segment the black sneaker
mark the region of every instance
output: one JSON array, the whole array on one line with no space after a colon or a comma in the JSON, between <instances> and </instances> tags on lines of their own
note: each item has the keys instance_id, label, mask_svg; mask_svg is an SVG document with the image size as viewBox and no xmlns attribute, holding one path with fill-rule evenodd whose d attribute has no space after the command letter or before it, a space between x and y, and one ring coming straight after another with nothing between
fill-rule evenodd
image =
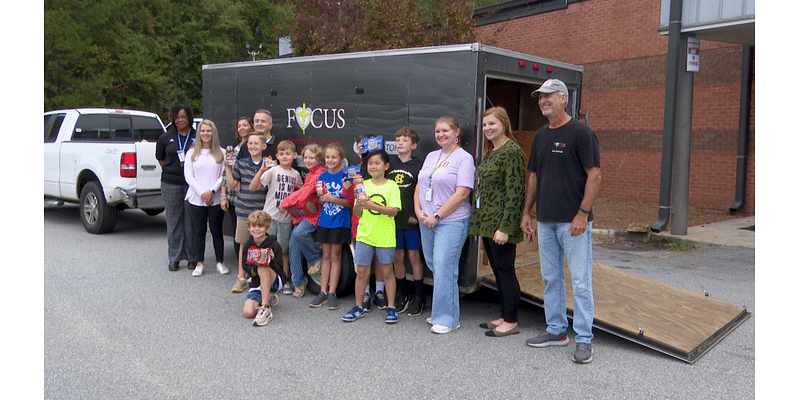
<instances>
[{"instance_id":1,"label":"black sneaker","mask_svg":"<svg viewBox=\"0 0 800 400\"><path fill-rule=\"evenodd\" d=\"M556 335L551 334L545 331L538 335L527 340L526 343L528 346L535 347L561 346L565 346L569 343L569 339L566 332Z\"/></svg>"},{"instance_id":2,"label":"black sneaker","mask_svg":"<svg viewBox=\"0 0 800 400\"><path fill-rule=\"evenodd\" d=\"M426 298L423 296L414 296L411 300L408 305L408 316L417 316L421 314L426 304Z\"/></svg>"},{"instance_id":3,"label":"black sneaker","mask_svg":"<svg viewBox=\"0 0 800 400\"><path fill-rule=\"evenodd\" d=\"M407 311L409 304L409 302L410 296L406 296L398 295L395 300L396 308L398 313L402 313Z\"/></svg>"},{"instance_id":4,"label":"black sneaker","mask_svg":"<svg viewBox=\"0 0 800 400\"><path fill-rule=\"evenodd\" d=\"M377 305L379 309L383 309L387 308L388 304L388 302L385 295L383 291L377 291L375 294L373 301L375 305Z\"/></svg>"},{"instance_id":5,"label":"black sneaker","mask_svg":"<svg viewBox=\"0 0 800 400\"><path fill-rule=\"evenodd\" d=\"M591 344L577 343L576 349L574 354L572 360L577 363L581 363L583 364L592 362L593 349Z\"/></svg>"},{"instance_id":6,"label":"black sneaker","mask_svg":"<svg viewBox=\"0 0 800 400\"><path fill-rule=\"evenodd\" d=\"M312 301L309 305L310 307L317 308L326 303L327 303L327 296L324 292L320 292Z\"/></svg>"},{"instance_id":7,"label":"black sneaker","mask_svg":"<svg viewBox=\"0 0 800 400\"><path fill-rule=\"evenodd\" d=\"M336 294L334 293L328 293L327 298L327 306L328 310L334 310L338 309L339 305L338 304L338 299Z\"/></svg>"}]
</instances>

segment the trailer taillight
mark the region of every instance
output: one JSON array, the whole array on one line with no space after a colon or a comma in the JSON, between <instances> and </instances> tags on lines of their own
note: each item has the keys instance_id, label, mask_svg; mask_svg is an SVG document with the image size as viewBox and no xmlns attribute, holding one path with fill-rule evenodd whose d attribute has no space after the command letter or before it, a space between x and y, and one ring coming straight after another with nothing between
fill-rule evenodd
<instances>
[{"instance_id":1,"label":"trailer taillight","mask_svg":"<svg viewBox=\"0 0 800 400\"><path fill-rule=\"evenodd\" d=\"M527 62L523 61L519 61L519 66L521 67L525 67L527 66Z\"/></svg>"},{"instance_id":2,"label":"trailer taillight","mask_svg":"<svg viewBox=\"0 0 800 400\"><path fill-rule=\"evenodd\" d=\"M541 65L536 63L532 65L532 68L535 70L539 70L541 67Z\"/></svg>"},{"instance_id":3,"label":"trailer taillight","mask_svg":"<svg viewBox=\"0 0 800 400\"><path fill-rule=\"evenodd\" d=\"M120 160L120 177L135 178L136 176L136 167L137 169L136 153L125 152L127 153L122 153Z\"/></svg>"}]
</instances>

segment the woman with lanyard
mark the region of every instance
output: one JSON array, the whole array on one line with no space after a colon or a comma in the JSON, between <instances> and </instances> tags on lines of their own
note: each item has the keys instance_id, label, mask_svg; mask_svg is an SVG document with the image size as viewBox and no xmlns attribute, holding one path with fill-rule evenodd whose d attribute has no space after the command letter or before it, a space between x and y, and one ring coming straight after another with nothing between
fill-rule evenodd
<instances>
[{"instance_id":1,"label":"woman with lanyard","mask_svg":"<svg viewBox=\"0 0 800 400\"><path fill-rule=\"evenodd\" d=\"M525 169L524 154L519 145L515 142L508 115L503 107L493 107L483 113L482 123L486 152L476 171L475 193L469 233L480 236L482 240L484 249L496 279L500 306L500 318L479 325L486 330L485 335L491 337L501 337L520 333L517 323L520 297L520 288L515 272L516 244L522 241L523 236L520 224L525 195Z\"/></svg>"},{"instance_id":2,"label":"woman with lanyard","mask_svg":"<svg viewBox=\"0 0 800 400\"><path fill-rule=\"evenodd\" d=\"M428 319L433 333L444 334L460 327L460 313L458 279L460 253L467 237L471 208L468 199L474 185L474 175L475 169L473 157L458 145L462 135L457 119L451 116L443 116L437 120L434 126L436 143L442 148L428 154L419 173L418 181L414 195L414 211L420 223L420 230L423 252L428 267L433 273L434 285L431 315Z\"/></svg>"},{"instance_id":3,"label":"woman with lanyard","mask_svg":"<svg viewBox=\"0 0 800 400\"><path fill-rule=\"evenodd\" d=\"M178 271L180 261L187 259L187 248L191 231L190 221L186 216L184 199L189 188L184 176L184 164L186 152L194 144L195 132L191 125L194 117L191 107L187 105L177 104L169 111L169 119L172 123L173 128L161 135L157 142L156 149L156 157L162 167L161 184L161 191L164 202L168 244L169 271ZM193 269L194 265L190 262L189 269Z\"/></svg>"}]
</instances>

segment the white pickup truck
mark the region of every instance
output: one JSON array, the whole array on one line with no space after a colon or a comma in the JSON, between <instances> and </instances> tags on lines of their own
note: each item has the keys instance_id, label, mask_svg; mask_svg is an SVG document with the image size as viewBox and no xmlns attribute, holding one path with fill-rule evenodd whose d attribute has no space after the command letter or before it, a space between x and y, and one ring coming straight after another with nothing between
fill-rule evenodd
<instances>
[{"instance_id":1,"label":"white pickup truck","mask_svg":"<svg viewBox=\"0 0 800 400\"><path fill-rule=\"evenodd\" d=\"M163 211L163 201L160 189L161 167L155 157L156 140L166 131L158 115L149 112L125 110L86 108L44 112L44 196L46 201L78 203L84 228L91 233L106 233L114 230L118 211L127 208L140 208L149 215L155 215Z\"/></svg>"}]
</instances>

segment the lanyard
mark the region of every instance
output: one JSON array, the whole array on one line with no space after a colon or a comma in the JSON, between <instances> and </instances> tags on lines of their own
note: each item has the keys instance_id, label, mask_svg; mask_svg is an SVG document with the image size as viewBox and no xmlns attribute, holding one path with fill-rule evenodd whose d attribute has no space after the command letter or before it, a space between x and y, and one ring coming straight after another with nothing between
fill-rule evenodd
<instances>
[{"instance_id":1,"label":"lanyard","mask_svg":"<svg viewBox=\"0 0 800 400\"><path fill-rule=\"evenodd\" d=\"M452 151L451 151L444 160L440 163L441 156L443 152L443 149L442 151L439 155L433 169L432 170L429 176L429 187L431 186L432 182L432 177L434 173L438 170L441 165L443 163L449 158L449 156L453 154L457 149Z\"/></svg>"},{"instance_id":2,"label":"lanyard","mask_svg":"<svg viewBox=\"0 0 800 400\"><path fill-rule=\"evenodd\" d=\"M179 151L184 151L185 148L188 143L189 137L191 133L191 130L186 134L184 142L181 145L181 141L180 134L176 132L177 137L178 141Z\"/></svg>"}]
</instances>

